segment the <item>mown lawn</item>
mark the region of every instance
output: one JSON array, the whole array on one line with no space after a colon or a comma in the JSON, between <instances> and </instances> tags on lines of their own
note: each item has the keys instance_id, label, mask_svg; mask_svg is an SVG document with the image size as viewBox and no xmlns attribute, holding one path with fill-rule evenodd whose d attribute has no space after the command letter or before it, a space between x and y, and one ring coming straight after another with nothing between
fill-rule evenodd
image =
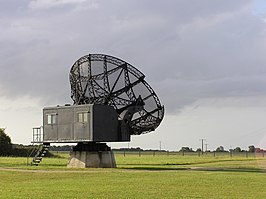
<instances>
[{"instance_id":1,"label":"mown lawn","mask_svg":"<svg viewBox=\"0 0 266 199\"><path fill-rule=\"evenodd\" d=\"M251 158L207 157L165 156L150 156L127 155L125 158L122 154L116 156L118 168L114 169L66 169L67 157L65 154L62 158L45 158L39 167L26 167L26 158L8 158L0 157L0 198L107 198L266 198L266 189L265 185L266 179L266 158ZM6 168L10 170L2 170Z\"/></svg>"}]
</instances>

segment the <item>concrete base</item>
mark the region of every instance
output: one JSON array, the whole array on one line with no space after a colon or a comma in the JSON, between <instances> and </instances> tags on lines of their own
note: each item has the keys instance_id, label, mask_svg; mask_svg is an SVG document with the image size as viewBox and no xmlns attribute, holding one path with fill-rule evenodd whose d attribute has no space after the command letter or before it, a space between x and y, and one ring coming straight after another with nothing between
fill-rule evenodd
<instances>
[{"instance_id":1,"label":"concrete base","mask_svg":"<svg viewBox=\"0 0 266 199\"><path fill-rule=\"evenodd\" d=\"M91 151L73 151L71 152L70 153L70 158L69 162L67 166L69 168L116 168L116 164L114 155L112 151L97 151L99 152Z\"/></svg>"}]
</instances>

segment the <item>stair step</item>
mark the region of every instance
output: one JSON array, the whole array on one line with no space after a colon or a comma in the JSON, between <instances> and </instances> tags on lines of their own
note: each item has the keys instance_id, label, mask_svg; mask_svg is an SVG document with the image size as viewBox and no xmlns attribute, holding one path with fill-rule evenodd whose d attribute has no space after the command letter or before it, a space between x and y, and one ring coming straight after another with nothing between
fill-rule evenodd
<instances>
[{"instance_id":1,"label":"stair step","mask_svg":"<svg viewBox=\"0 0 266 199\"><path fill-rule=\"evenodd\" d=\"M31 164L37 166L40 164L43 158L47 153L50 146L50 144L48 143L44 143L46 144L39 145L38 148L35 153L35 156L34 156Z\"/></svg>"},{"instance_id":2,"label":"stair step","mask_svg":"<svg viewBox=\"0 0 266 199\"><path fill-rule=\"evenodd\" d=\"M31 165L39 166L38 165L40 164L36 163L31 163Z\"/></svg>"}]
</instances>

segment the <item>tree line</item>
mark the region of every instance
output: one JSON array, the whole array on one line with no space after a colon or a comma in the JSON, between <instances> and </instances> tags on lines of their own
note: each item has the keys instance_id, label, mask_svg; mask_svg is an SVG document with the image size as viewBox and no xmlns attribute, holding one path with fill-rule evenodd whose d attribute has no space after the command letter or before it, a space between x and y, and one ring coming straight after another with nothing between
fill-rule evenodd
<instances>
[{"instance_id":1,"label":"tree line","mask_svg":"<svg viewBox=\"0 0 266 199\"><path fill-rule=\"evenodd\" d=\"M25 157L29 156L30 153L33 149L34 151L34 146L30 145L25 146L25 145L12 144L11 139L5 132L5 129L1 128L0 129L0 156L10 156L21 157ZM53 156L52 154L48 152L47 156Z\"/></svg>"},{"instance_id":2,"label":"tree line","mask_svg":"<svg viewBox=\"0 0 266 199\"><path fill-rule=\"evenodd\" d=\"M30 145L24 146L26 145L22 145L12 144L11 139L5 132L5 129L1 128L0 129L0 156L14 156L23 157L28 156L31 151L32 151L34 146ZM217 149L212 152L248 152L252 153L259 152L266 152L263 149L257 148L253 145L249 146L248 145L248 150L244 150L239 147L237 147L233 149L225 150L223 146L220 146L216 148ZM113 151L149 151L154 152L158 151L162 152L167 150L145 150L139 147L133 148L127 148L113 149ZM64 146L51 146L49 150L52 151L70 151L72 150L72 146L66 145ZM202 152L201 148L196 149L198 150L194 150L191 148L186 146L180 148L179 152ZM211 152L209 149L208 151L204 151L207 152ZM51 156L51 153L50 155L47 156Z\"/></svg>"},{"instance_id":3,"label":"tree line","mask_svg":"<svg viewBox=\"0 0 266 199\"><path fill-rule=\"evenodd\" d=\"M212 151L208 150L204 152L248 152L253 153L258 152L262 152L265 150L258 148L257 148L253 145L250 146L249 145L247 150L242 149L239 147L237 147L233 149L225 150L223 146L220 146L215 149L217 150ZM198 149L194 151L192 148L186 147L181 147L180 152L201 152L202 150L203 149L199 148Z\"/></svg>"}]
</instances>

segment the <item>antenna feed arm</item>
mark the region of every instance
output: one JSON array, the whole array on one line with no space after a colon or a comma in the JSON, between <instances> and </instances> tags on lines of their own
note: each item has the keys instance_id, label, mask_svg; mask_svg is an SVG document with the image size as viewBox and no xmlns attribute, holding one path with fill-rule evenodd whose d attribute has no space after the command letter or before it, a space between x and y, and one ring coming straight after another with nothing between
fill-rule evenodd
<instances>
[{"instance_id":1,"label":"antenna feed arm","mask_svg":"<svg viewBox=\"0 0 266 199\"><path fill-rule=\"evenodd\" d=\"M120 130L121 139L130 141L130 135L133 134L133 130L130 126L130 123L132 119L134 114L144 109L144 105L145 105L143 101L139 95L139 97L135 103L129 106L124 110L121 112L119 116Z\"/></svg>"}]
</instances>

